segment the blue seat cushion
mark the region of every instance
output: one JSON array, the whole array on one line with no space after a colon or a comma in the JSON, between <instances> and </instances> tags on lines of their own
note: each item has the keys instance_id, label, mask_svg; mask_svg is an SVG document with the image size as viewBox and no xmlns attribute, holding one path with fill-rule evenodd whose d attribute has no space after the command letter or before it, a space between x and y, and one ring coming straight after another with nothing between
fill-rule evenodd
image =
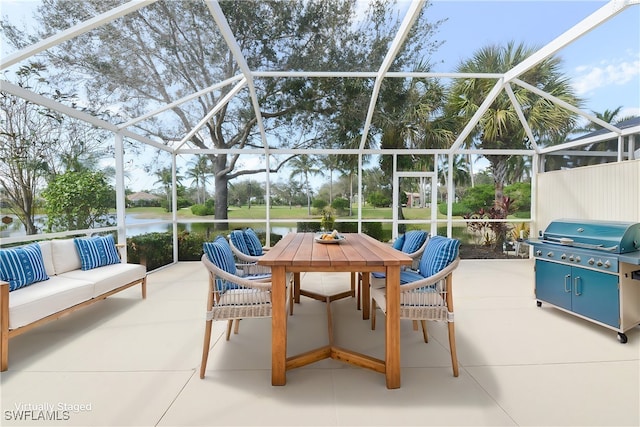
<instances>
[{"instance_id":1,"label":"blue seat cushion","mask_svg":"<svg viewBox=\"0 0 640 427\"><path fill-rule=\"evenodd\" d=\"M434 236L429 239L419 265L419 270L421 275L428 277L438 273L456 259L458 255L460 242L456 239L452 239L440 236Z\"/></svg>"},{"instance_id":2,"label":"blue seat cushion","mask_svg":"<svg viewBox=\"0 0 640 427\"><path fill-rule=\"evenodd\" d=\"M241 252L246 255L250 255L248 247L246 243L244 232L241 230L235 230L230 233L230 239L234 246Z\"/></svg>"},{"instance_id":3,"label":"blue seat cushion","mask_svg":"<svg viewBox=\"0 0 640 427\"><path fill-rule=\"evenodd\" d=\"M81 261L81 270L88 270L103 266L120 263L120 259L116 248L114 239L111 234L106 236L98 236L87 238L75 238L74 243Z\"/></svg>"},{"instance_id":4,"label":"blue seat cushion","mask_svg":"<svg viewBox=\"0 0 640 427\"><path fill-rule=\"evenodd\" d=\"M9 283L9 291L13 291L40 281L48 280L49 278L45 270L42 252L39 245L36 243L20 247L0 250L0 279Z\"/></svg>"},{"instance_id":5,"label":"blue seat cushion","mask_svg":"<svg viewBox=\"0 0 640 427\"><path fill-rule=\"evenodd\" d=\"M401 250L405 253L410 254L417 251L424 243L427 238L427 232L420 230L412 230L405 233L404 238L404 242Z\"/></svg>"},{"instance_id":6,"label":"blue seat cushion","mask_svg":"<svg viewBox=\"0 0 640 427\"><path fill-rule=\"evenodd\" d=\"M263 254L262 245L257 235L253 229L247 228L244 232L245 241L250 255L255 256L262 256Z\"/></svg>"},{"instance_id":7,"label":"blue seat cushion","mask_svg":"<svg viewBox=\"0 0 640 427\"><path fill-rule=\"evenodd\" d=\"M400 283L401 285L410 283L426 278L417 272L410 270L403 270L405 271L401 271L400 278Z\"/></svg>"}]
</instances>

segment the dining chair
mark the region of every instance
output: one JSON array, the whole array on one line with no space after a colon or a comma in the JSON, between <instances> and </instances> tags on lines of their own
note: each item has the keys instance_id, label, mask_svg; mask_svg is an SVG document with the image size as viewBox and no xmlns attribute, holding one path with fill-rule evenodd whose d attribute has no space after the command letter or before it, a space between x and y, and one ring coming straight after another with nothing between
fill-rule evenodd
<instances>
[{"instance_id":1,"label":"dining chair","mask_svg":"<svg viewBox=\"0 0 640 427\"><path fill-rule=\"evenodd\" d=\"M419 270L419 263L426 246L429 239L429 233L423 230L410 230L396 239L393 244L393 248L403 252L413 259L411 268L414 270ZM357 309L360 310L361 306L361 300L362 278L361 274L358 275L357 300ZM372 275L379 279L384 279L385 275L383 272L376 272Z\"/></svg>"},{"instance_id":2,"label":"dining chair","mask_svg":"<svg viewBox=\"0 0 640 427\"><path fill-rule=\"evenodd\" d=\"M452 273L459 265L459 240L437 236L432 236L429 240L421 258L418 271L412 270L405 270L400 273L400 318L414 320L414 330L417 330L417 320L421 323L424 342L428 343L428 337L426 321L446 321L448 325L449 344L454 378L458 376L458 365L455 340L453 298L452 291ZM371 282L371 328L375 331L376 319L376 305L386 314L386 287L385 278L376 278L372 273Z\"/></svg>"},{"instance_id":3,"label":"dining chair","mask_svg":"<svg viewBox=\"0 0 640 427\"><path fill-rule=\"evenodd\" d=\"M244 230L232 230L228 237L228 241L232 251L237 261L236 264L238 268L242 269L245 273L250 275L257 274L267 274L271 272L270 267L259 265L258 262L261 257L268 249L263 247L257 235L251 228Z\"/></svg>"},{"instance_id":4,"label":"dining chair","mask_svg":"<svg viewBox=\"0 0 640 427\"><path fill-rule=\"evenodd\" d=\"M235 335L239 332L239 319L252 318L272 317L271 292L271 274L265 274L240 276L229 244L224 237L220 236L212 242L205 242L203 246L204 253L201 259L209 274L209 285L204 338L200 378L204 378L208 359L213 321L227 320L226 341L230 339L233 323L235 319ZM288 276L286 292L288 304L291 308L291 293L290 278Z\"/></svg>"}]
</instances>

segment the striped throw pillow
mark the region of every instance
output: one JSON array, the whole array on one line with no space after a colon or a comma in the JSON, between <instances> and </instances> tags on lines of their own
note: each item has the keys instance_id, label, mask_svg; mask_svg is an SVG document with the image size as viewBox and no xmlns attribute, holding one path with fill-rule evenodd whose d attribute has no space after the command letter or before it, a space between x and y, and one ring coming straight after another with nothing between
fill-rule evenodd
<instances>
[{"instance_id":1,"label":"striped throw pillow","mask_svg":"<svg viewBox=\"0 0 640 427\"><path fill-rule=\"evenodd\" d=\"M120 259L115 244L112 234L105 236L99 236L88 238L75 238L74 243L81 261L81 270L88 270L107 265L120 263Z\"/></svg>"},{"instance_id":2,"label":"striped throw pillow","mask_svg":"<svg viewBox=\"0 0 640 427\"><path fill-rule=\"evenodd\" d=\"M405 253L410 254L417 251L424 243L427 238L427 232L420 230L412 230L405 233L404 238L404 242L401 250Z\"/></svg>"},{"instance_id":3,"label":"striped throw pillow","mask_svg":"<svg viewBox=\"0 0 640 427\"><path fill-rule=\"evenodd\" d=\"M203 250L211 262L219 268L230 274L236 275L237 273L234 257L229 244L224 237L219 236L212 242L205 242L203 245ZM219 293L223 293L227 290L237 288L238 286L220 278L216 278L216 287Z\"/></svg>"},{"instance_id":4,"label":"striped throw pillow","mask_svg":"<svg viewBox=\"0 0 640 427\"><path fill-rule=\"evenodd\" d=\"M419 265L419 270L421 275L428 277L438 273L452 262L458 257L459 246L460 242L456 239L451 239L440 236L434 236L429 239Z\"/></svg>"},{"instance_id":5,"label":"striped throw pillow","mask_svg":"<svg viewBox=\"0 0 640 427\"><path fill-rule=\"evenodd\" d=\"M49 278L45 269L41 248L37 243L16 248L4 249L0 250L0 279L9 283L9 291L13 291L40 281L48 280Z\"/></svg>"},{"instance_id":6,"label":"striped throw pillow","mask_svg":"<svg viewBox=\"0 0 640 427\"><path fill-rule=\"evenodd\" d=\"M250 255L250 254L245 238L243 230L235 230L231 232L229 237L234 246L241 252L246 255Z\"/></svg>"},{"instance_id":7,"label":"striped throw pillow","mask_svg":"<svg viewBox=\"0 0 640 427\"><path fill-rule=\"evenodd\" d=\"M244 233L246 245L247 245L250 255L255 256L262 256L263 254L262 245L257 235L253 229L247 228Z\"/></svg>"}]
</instances>

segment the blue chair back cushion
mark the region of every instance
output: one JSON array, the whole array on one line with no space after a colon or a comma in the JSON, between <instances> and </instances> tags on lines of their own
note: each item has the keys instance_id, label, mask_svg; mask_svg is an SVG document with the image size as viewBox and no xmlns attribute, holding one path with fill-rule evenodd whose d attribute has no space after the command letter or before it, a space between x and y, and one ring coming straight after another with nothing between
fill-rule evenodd
<instances>
[{"instance_id":1,"label":"blue chair back cushion","mask_svg":"<svg viewBox=\"0 0 640 427\"><path fill-rule=\"evenodd\" d=\"M253 229L247 228L244 232L245 241L250 255L255 256L262 256L263 254L262 245L257 235Z\"/></svg>"},{"instance_id":2,"label":"blue chair back cushion","mask_svg":"<svg viewBox=\"0 0 640 427\"><path fill-rule=\"evenodd\" d=\"M234 246L241 252L246 255L250 255L248 247L246 243L244 232L241 230L235 230L230 233L230 239Z\"/></svg>"},{"instance_id":3,"label":"blue chair back cushion","mask_svg":"<svg viewBox=\"0 0 640 427\"><path fill-rule=\"evenodd\" d=\"M401 250L405 253L409 254L417 251L424 243L427 238L427 232L420 230L412 230L405 233L404 238L404 242Z\"/></svg>"},{"instance_id":4,"label":"blue chair back cushion","mask_svg":"<svg viewBox=\"0 0 640 427\"><path fill-rule=\"evenodd\" d=\"M223 236L219 236L212 242L205 242L203 245L203 250L211 262L219 268L230 274L236 275L237 272L234 257L231 248ZM220 278L216 278L216 287L219 292L223 293L227 290L239 287L238 286Z\"/></svg>"},{"instance_id":5,"label":"blue chair back cushion","mask_svg":"<svg viewBox=\"0 0 640 427\"><path fill-rule=\"evenodd\" d=\"M75 238L74 243L81 261L81 270L88 270L103 266L120 263L120 259L116 248L114 239L111 234L106 236L99 236L88 238Z\"/></svg>"},{"instance_id":6,"label":"blue chair back cushion","mask_svg":"<svg viewBox=\"0 0 640 427\"><path fill-rule=\"evenodd\" d=\"M0 279L9 283L9 291L13 291L40 281L48 280L49 278L45 270L42 252L39 245L36 243L16 248L4 249L0 250Z\"/></svg>"},{"instance_id":7,"label":"blue chair back cushion","mask_svg":"<svg viewBox=\"0 0 640 427\"><path fill-rule=\"evenodd\" d=\"M405 240L405 235L403 234L397 238L393 244L393 248L400 251L402 248L404 244Z\"/></svg>"},{"instance_id":8,"label":"blue chair back cushion","mask_svg":"<svg viewBox=\"0 0 640 427\"><path fill-rule=\"evenodd\" d=\"M419 267L420 274L426 277L428 277L438 273L456 259L458 256L460 242L456 239L451 239L440 236L432 236L428 242L420 262Z\"/></svg>"}]
</instances>

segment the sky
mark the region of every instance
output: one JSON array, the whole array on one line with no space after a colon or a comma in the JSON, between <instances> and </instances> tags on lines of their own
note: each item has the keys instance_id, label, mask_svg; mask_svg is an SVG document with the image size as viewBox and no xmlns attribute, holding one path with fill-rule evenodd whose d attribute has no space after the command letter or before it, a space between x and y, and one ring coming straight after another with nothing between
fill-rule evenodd
<instances>
[{"instance_id":1,"label":"sky","mask_svg":"<svg viewBox=\"0 0 640 427\"><path fill-rule=\"evenodd\" d=\"M509 41L521 42L532 47L541 47L553 40L603 6L608 2L598 0L582 1L571 0L525 1L473 1L437 0L432 2L427 12L431 20L446 19L435 36L445 44L431 57L434 72L453 72L462 60L469 58L479 49L491 44L503 45ZM626 10L556 53L563 61L563 71L571 80L578 95L585 100L584 110L588 112L602 112L622 107L620 117L640 115L640 4ZM34 0L0 0L0 15L14 23L33 22L30 18L40 1ZM132 183L133 190L152 187L156 177L152 177L151 182L142 180ZM401 7L408 4L406 0L400 0Z\"/></svg>"}]
</instances>

